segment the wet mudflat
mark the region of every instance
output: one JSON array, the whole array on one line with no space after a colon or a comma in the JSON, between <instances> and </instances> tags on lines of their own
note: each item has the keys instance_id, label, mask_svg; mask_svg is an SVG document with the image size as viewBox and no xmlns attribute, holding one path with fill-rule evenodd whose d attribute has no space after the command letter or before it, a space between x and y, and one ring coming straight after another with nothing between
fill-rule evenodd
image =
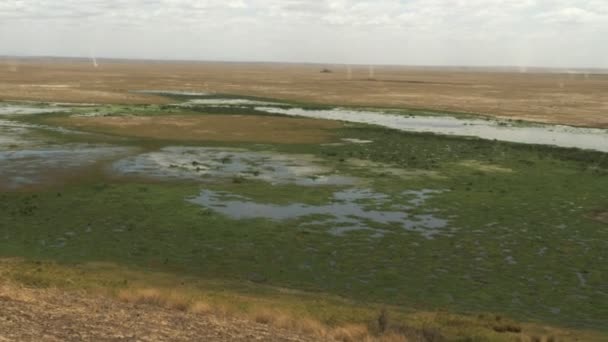
<instances>
[{"instance_id":1,"label":"wet mudflat","mask_svg":"<svg viewBox=\"0 0 608 342\"><path fill-rule=\"evenodd\" d=\"M21 145L21 146L32 145L35 139L32 135L32 129L37 127L34 125L13 121L9 118L16 116L51 113L65 111L65 109L35 107L27 105L9 104L4 104L0 103L0 150L14 148Z\"/></svg>"},{"instance_id":2,"label":"wet mudflat","mask_svg":"<svg viewBox=\"0 0 608 342\"><path fill-rule=\"evenodd\" d=\"M134 175L162 179L180 179L202 181L212 181L218 179L238 180L243 179L264 181L273 184L282 184L289 183L306 186L311 185L351 185L357 182L356 178L332 174L332 169L319 164L320 160L310 155L289 155L267 152L254 152L243 149L225 148L167 147L158 151L142 154L115 162L112 167L116 172L127 175Z\"/></svg>"},{"instance_id":3,"label":"wet mudflat","mask_svg":"<svg viewBox=\"0 0 608 342\"><path fill-rule=\"evenodd\" d=\"M131 150L129 148L82 145L62 145L60 146L50 146L37 148L0 151L0 189L17 189L30 186L50 184L72 177L78 177L80 172L85 168L105 160L113 159L119 156L128 154Z\"/></svg>"},{"instance_id":4,"label":"wet mudflat","mask_svg":"<svg viewBox=\"0 0 608 342\"><path fill-rule=\"evenodd\" d=\"M10 148L10 147L28 143L28 139L24 139L24 135L28 133L27 129L18 125L14 125L12 122L5 120L0 119L0 150Z\"/></svg>"},{"instance_id":5,"label":"wet mudflat","mask_svg":"<svg viewBox=\"0 0 608 342\"><path fill-rule=\"evenodd\" d=\"M348 232L364 230L371 231L373 237L382 237L388 229L400 228L406 230L419 232L424 235L429 237L436 233L438 229L445 228L449 222L430 213L411 215L407 213L416 207L421 206L429 195L442 192L431 190L409 191L401 194L400 199L392 199L388 195L374 192L368 189L359 189L355 188L335 192L328 203L321 205L311 205L299 203L293 203L282 205L259 203L245 197L224 192L217 192L205 190L197 197L190 199L190 201L238 220L259 218L275 220L287 220L305 217L317 217L299 225L303 227L331 227L328 233L339 236ZM389 208L385 210L374 208L388 204ZM414 196L407 201L403 195ZM392 204L401 202L406 204Z\"/></svg>"},{"instance_id":6,"label":"wet mudflat","mask_svg":"<svg viewBox=\"0 0 608 342\"><path fill-rule=\"evenodd\" d=\"M41 104L37 106L14 104L0 104L0 190L12 190L60 183L70 178L78 178L83 170L101 162L127 155L134 150L133 148L108 145L104 144L72 143L59 142L56 136L49 136L44 133L51 133L60 135L80 134L82 133L58 127L36 124L21 121L16 119L33 115L40 115L63 112L70 112L71 108L57 108L53 106Z\"/></svg>"},{"instance_id":7,"label":"wet mudflat","mask_svg":"<svg viewBox=\"0 0 608 342\"><path fill-rule=\"evenodd\" d=\"M5 115L25 115L38 114L53 113L60 112L69 111L69 109L63 108L59 108L37 107L25 105L11 104L0 104L0 115L4 116Z\"/></svg>"}]
</instances>

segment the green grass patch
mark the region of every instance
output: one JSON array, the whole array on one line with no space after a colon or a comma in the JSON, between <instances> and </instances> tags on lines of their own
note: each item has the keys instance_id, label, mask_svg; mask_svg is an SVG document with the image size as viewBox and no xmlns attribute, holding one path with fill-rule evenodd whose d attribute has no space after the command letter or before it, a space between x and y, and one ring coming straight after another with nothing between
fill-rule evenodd
<instances>
[{"instance_id":1,"label":"green grass patch","mask_svg":"<svg viewBox=\"0 0 608 342\"><path fill-rule=\"evenodd\" d=\"M307 219L276 221L264 219L234 220L186 201L204 189L234 193L262 203L286 204L295 202L316 205L327 203L336 187L273 186L248 180L199 184L184 182L154 182L141 179L119 181L99 175L60 188L48 187L31 192L5 192L0 195L0 257L21 257L31 260L49 260L78 269L91 262L105 262L149 272L160 272L202 281L209 278L222 284L256 284L238 289L239 293L258 295L263 287L269 297L278 296L277 288L304 291L311 296L329 296L375 308L389 304L404 312L444 310L453 313L493 312L520 320L605 331L608 304L608 232L606 224L592 214L608 210L608 154L604 153L425 134L414 134L360 125L351 125L337 131L338 137L371 140L370 144L315 145L309 144L265 145L197 143L206 146L226 146L318 156L326 166L362 180L360 185L388 195L399 204L402 191L425 189L444 190L428 200L422 208L450 221L448 228L431 238L393 225L383 237L371 237L369 232L356 231L338 237L327 233L332 227L302 228ZM138 140L99 136L98 142L129 144L151 149L177 143L169 141ZM10 277L32 285L54 284L54 280L17 273ZM54 138L72 142L89 142L90 136L52 134ZM150 107L148 112L136 107L133 112L156 115L163 109ZM51 114L27 118L33 122L62 114ZM332 315L320 311L313 313L330 322ZM345 321L351 318L342 310L334 315Z\"/></svg>"}]
</instances>

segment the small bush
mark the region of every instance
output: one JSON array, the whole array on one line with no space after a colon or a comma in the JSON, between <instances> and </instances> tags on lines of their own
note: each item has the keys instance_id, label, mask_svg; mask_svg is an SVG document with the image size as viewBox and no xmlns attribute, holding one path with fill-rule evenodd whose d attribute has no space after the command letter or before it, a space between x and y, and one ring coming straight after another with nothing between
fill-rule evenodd
<instances>
[{"instance_id":1,"label":"small bush","mask_svg":"<svg viewBox=\"0 0 608 342\"><path fill-rule=\"evenodd\" d=\"M522 330L520 326L512 324L503 324L501 325L497 325L493 326L493 330L500 333L520 333Z\"/></svg>"}]
</instances>

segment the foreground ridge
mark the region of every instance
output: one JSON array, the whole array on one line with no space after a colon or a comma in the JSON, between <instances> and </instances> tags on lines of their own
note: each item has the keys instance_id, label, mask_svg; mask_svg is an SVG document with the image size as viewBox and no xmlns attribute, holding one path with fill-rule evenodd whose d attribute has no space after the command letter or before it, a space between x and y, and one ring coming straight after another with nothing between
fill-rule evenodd
<instances>
[{"instance_id":1,"label":"foreground ridge","mask_svg":"<svg viewBox=\"0 0 608 342\"><path fill-rule=\"evenodd\" d=\"M152 305L127 303L112 298L48 289L43 290L9 286L0 286L0 341L192 341L312 341L319 340L309 336L301 335L261 324L234 317L220 316L213 314L197 314L168 309Z\"/></svg>"}]
</instances>

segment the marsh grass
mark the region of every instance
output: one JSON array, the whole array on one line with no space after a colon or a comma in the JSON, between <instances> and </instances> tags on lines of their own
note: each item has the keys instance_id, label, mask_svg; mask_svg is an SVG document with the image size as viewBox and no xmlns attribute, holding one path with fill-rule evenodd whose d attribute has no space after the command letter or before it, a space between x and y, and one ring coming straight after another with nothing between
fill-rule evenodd
<instances>
[{"instance_id":1,"label":"marsh grass","mask_svg":"<svg viewBox=\"0 0 608 342\"><path fill-rule=\"evenodd\" d=\"M608 237L603 214L608 205L608 154L543 146L531 146L429 134L411 134L375 127L347 125L334 131L336 139L353 138L374 141L366 145L272 144L258 145L242 143L184 141L179 144L240 147L284 153L314 155L341 173L363 178L362 185L395 197L400 191L426 189L447 190L428 201L425 208L449 219L450 227L432 238L391 227L385 236L377 239L362 231L338 237L327 234L329 226L301 229L306 220L276 222L262 219L237 221L185 202L205 188L238 194L267 203L326 203L335 188L302 188L294 186L272 186L259 182L220 182L204 186L190 182L156 182L108 175L101 166L60 185L0 193L0 256L59 262L84 272L84 276L56 266L20 264L10 272L10 278L29 286L98 287L116 290L169 288L181 295L185 294L171 278L190 277L188 281L217 280L213 293L213 300L186 294L188 311L199 301L203 312L221 304L244 312L279 307L279 313L311 318L331 327L364 324L376 335L380 333L377 321L380 307L390 305L390 323L383 329L391 334L401 324L416 329L439 329L444 336L489 336L493 337L526 335L528 339L562 336L517 322L542 322L571 328L605 330L606 297L601 288L608 282L605 255ZM96 135L72 135L41 131L36 133L55 142L99 142L127 144L147 151L177 144L172 140ZM80 266L93 262L105 262L140 269L144 273L167 272L170 276L137 281L115 270L106 273ZM455 313L488 311L517 320L497 322L495 317L441 314L437 309ZM276 294L288 290L310 294L308 300ZM159 108L137 107L133 112L160 116ZM338 296L346 300L317 305L313 299ZM65 118L65 114L51 114L22 120ZM163 306L165 295L148 297ZM273 321L272 313L263 313L260 319ZM231 296L217 290L229 286ZM128 291L121 296L142 297ZM403 171L399 173L384 172L390 169ZM259 283L250 282L254 273ZM348 160L365 161L356 165Z\"/></svg>"}]
</instances>

